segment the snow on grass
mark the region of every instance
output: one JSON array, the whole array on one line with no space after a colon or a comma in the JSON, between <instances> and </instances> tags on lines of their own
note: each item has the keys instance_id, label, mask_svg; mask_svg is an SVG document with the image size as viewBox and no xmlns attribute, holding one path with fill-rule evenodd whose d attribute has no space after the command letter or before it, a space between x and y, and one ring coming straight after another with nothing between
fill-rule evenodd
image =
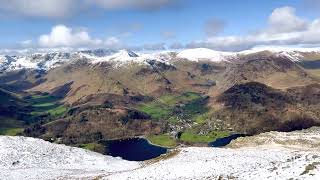
<instances>
[{"instance_id":1,"label":"snow on grass","mask_svg":"<svg viewBox=\"0 0 320 180\"><path fill-rule=\"evenodd\" d=\"M171 158L131 171L112 174L104 178L107 179L114 179L118 180L125 179L180 179L216 179L220 177L226 178L247 179L288 179L292 178L309 179L320 179L320 173L319 169L315 168L304 174L303 173L308 165L320 161L320 152L316 151L297 151L279 148L275 149L250 148L234 149L196 147L182 148L179 154Z\"/></svg>"},{"instance_id":2,"label":"snow on grass","mask_svg":"<svg viewBox=\"0 0 320 180\"><path fill-rule=\"evenodd\" d=\"M133 169L139 167L139 163L126 161L121 159L103 155L79 148L70 147L63 145L54 144L38 139L23 137L0 136L0 179L52 179L70 177L92 177L97 175L106 174Z\"/></svg>"},{"instance_id":3,"label":"snow on grass","mask_svg":"<svg viewBox=\"0 0 320 180\"><path fill-rule=\"evenodd\" d=\"M154 160L141 163L129 161L102 155L82 149L49 143L42 140L32 138L0 136L0 175L1 179L93 179L98 178L115 180L128 179L134 180L141 179L235 179L320 179L320 153L319 148L320 128L312 128L307 130L284 133L272 132L250 137L241 138L232 143L231 148L191 147L174 149L174 153L170 153Z\"/></svg>"}]
</instances>

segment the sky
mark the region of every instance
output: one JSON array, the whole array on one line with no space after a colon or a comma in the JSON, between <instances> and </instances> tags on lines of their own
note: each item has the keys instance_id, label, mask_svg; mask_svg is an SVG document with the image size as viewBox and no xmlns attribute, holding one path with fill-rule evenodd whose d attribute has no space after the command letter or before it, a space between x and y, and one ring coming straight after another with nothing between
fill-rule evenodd
<instances>
[{"instance_id":1,"label":"sky","mask_svg":"<svg viewBox=\"0 0 320 180\"><path fill-rule=\"evenodd\" d=\"M261 46L285 46L316 47L320 46L320 0L194 0L36 0L0 0L0 53L60 50L70 50L104 48L109 49L129 49L138 51L183 49L200 47L223 51L239 51Z\"/></svg>"}]
</instances>

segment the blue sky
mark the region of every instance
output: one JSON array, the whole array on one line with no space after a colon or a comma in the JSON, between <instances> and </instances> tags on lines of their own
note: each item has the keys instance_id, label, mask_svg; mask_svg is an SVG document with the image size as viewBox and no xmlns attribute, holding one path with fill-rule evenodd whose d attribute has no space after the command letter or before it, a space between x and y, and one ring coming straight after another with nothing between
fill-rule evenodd
<instances>
[{"instance_id":1,"label":"blue sky","mask_svg":"<svg viewBox=\"0 0 320 180\"><path fill-rule=\"evenodd\" d=\"M320 32L311 28L312 24L317 24L319 14L316 10L320 8L320 0L198 0L65 0L0 0L0 19L1 23L0 34L0 48L5 49L76 48L130 48L140 50L145 49L149 50L182 48L205 47L218 50L235 51L242 50L260 45L317 46L320 42L310 37Z\"/></svg>"}]
</instances>

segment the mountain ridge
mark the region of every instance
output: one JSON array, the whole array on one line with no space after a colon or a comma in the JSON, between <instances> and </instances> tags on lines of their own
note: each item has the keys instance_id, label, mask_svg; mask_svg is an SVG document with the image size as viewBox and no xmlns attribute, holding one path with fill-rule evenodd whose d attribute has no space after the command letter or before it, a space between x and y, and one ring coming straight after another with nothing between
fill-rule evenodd
<instances>
[{"instance_id":1,"label":"mountain ridge","mask_svg":"<svg viewBox=\"0 0 320 180\"><path fill-rule=\"evenodd\" d=\"M319 58L320 60L320 49L316 48L269 48L259 48L247 50L239 52L230 52L216 51L205 48L188 49L179 51L167 51L155 53L136 53L132 51L123 49L118 51L109 49L98 49L81 51L71 52L59 52L37 53L26 55L13 56L5 55L0 55L0 71L11 71L23 69L34 69L49 70L62 65L62 64L70 62L73 60L82 59L89 59L91 63L110 62L110 61L117 62L121 64L126 64L132 62L144 63L148 60L156 60L162 62L169 62L173 59L183 59L191 61L207 61L216 62L227 61L232 62L240 58L249 57L259 54L269 55L273 55L281 57L286 57L293 61L298 61ZM176 53L174 57L168 55Z\"/></svg>"}]
</instances>

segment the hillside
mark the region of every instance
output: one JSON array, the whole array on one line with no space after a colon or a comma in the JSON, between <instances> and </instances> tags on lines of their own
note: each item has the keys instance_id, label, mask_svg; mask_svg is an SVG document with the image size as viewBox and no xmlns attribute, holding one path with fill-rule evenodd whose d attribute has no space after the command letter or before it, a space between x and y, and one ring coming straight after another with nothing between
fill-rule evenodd
<instances>
[{"instance_id":1,"label":"hillside","mask_svg":"<svg viewBox=\"0 0 320 180\"><path fill-rule=\"evenodd\" d=\"M27 117L27 115L29 111L27 107L28 104L20 97L18 95L0 88L0 134L15 134L15 132L21 132L22 130L18 128L24 127L26 124L26 122L20 119L23 119L23 117Z\"/></svg>"},{"instance_id":2,"label":"hillside","mask_svg":"<svg viewBox=\"0 0 320 180\"><path fill-rule=\"evenodd\" d=\"M320 125L319 102L320 101L318 93L320 88L319 84L310 85L303 87L297 87L286 90L285 91L276 89L257 82L250 82L243 84L235 85L220 95L217 99L215 107L218 107L213 115L214 119L224 119L223 123L227 124L238 131L250 134L260 133L272 130L288 131L306 128L317 125Z\"/></svg>"}]
</instances>

